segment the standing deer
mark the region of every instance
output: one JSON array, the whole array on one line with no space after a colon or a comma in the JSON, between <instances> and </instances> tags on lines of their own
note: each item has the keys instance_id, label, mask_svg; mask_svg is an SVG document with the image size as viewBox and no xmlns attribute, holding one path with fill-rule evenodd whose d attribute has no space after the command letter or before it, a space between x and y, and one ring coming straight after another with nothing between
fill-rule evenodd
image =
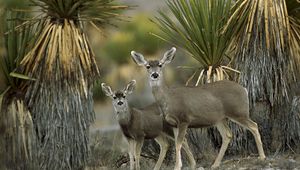
<instances>
[{"instance_id":1,"label":"standing deer","mask_svg":"<svg viewBox=\"0 0 300 170\"><path fill-rule=\"evenodd\" d=\"M219 153L212 166L213 169L219 166L232 137L231 131L227 124L227 118L234 122L235 122L248 129L253 135L255 139L259 154L259 158L265 159L265 155L263 149L260 135L257 124L250 119L249 114L249 104L247 90L237 83L230 81L219 81L214 83L210 83L197 87L188 87L168 88L164 83L162 70L164 66L173 60L176 49L173 47L172 49L166 52L161 60L148 61L144 59L143 55L132 51L131 54L135 62L140 66L144 66L147 70L152 91L156 101L163 113L165 119L170 125L174 127L175 142L176 148L176 158L175 169L181 169L182 165L181 158L181 149L183 140L186 134L187 128L198 128L216 126L222 137L222 144Z\"/></svg>"},{"instance_id":2,"label":"standing deer","mask_svg":"<svg viewBox=\"0 0 300 170\"><path fill-rule=\"evenodd\" d=\"M154 168L156 170L160 169L161 166L164 159L169 146L168 138L175 140L174 139L174 135L171 127L167 126L167 125L163 120L161 115L158 109L158 105L154 103L142 109L131 108L128 104L127 99L127 95L132 93L136 83L135 79L127 85L125 89L113 92L110 87L102 83L102 89L106 95L112 98L112 102L115 113L116 113L119 124L124 135L128 141L129 145L130 169L134 169L134 167L138 170L141 168L139 163L141 150L144 140L145 139L154 139L158 143L160 147L160 151L159 158ZM195 169L196 164L193 156L187 143L184 138L183 145L183 149L186 151L191 168Z\"/></svg>"}]
</instances>

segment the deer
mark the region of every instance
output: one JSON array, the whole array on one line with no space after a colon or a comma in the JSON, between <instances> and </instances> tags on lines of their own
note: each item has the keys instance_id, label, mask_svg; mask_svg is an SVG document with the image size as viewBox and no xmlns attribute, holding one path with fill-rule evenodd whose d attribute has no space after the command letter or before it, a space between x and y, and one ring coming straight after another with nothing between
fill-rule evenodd
<instances>
[{"instance_id":1,"label":"deer","mask_svg":"<svg viewBox=\"0 0 300 170\"><path fill-rule=\"evenodd\" d=\"M253 121L251 119L249 115L249 102L247 89L235 82L227 80L223 80L198 86L187 87L189 86L183 86L171 88L164 83L163 72L163 68L174 59L176 48L174 47L164 53L163 57L159 60L146 60L143 55L134 51L131 51L131 55L133 59L138 66L142 66L146 69L150 85L152 89L152 93L162 112L165 120L173 129L175 137L176 160L174 169L180 170L182 166L181 155L181 151L182 143L185 137L188 128L195 128L216 127L222 138L222 144L218 154L212 166L213 169L219 167L229 143L230 143L232 137L232 133L227 123L228 119L248 129L254 136L260 159L264 160L265 156L260 135L257 124Z\"/></svg>"},{"instance_id":2,"label":"deer","mask_svg":"<svg viewBox=\"0 0 300 170\"><path fill-rule=\"evenodd\" d=\"M130 169L133 170L134 168L138 170L140 169L140 158L141 150L143 143L145 139L153 139L159 144L160 148L160 152L159 157L153 170L159 170L165 157L167 151L169 147L169 139L174 140L174 135L171 127L164 122L161 114L156 103L153 103L141 109L135 108L129 106L127 96L132 93L135 87L136 81L132 80L133 81L129 82L123 90L112 91L111 87L103 83L101 85L102 89L106 96L111 98L115 114L123 134L127 140L129 145L129 149ZM186 152L191 169L195 169L196 165L193 155L185 139L184 138L183 144L183 148Z\"/></svg>"}]
</instances>

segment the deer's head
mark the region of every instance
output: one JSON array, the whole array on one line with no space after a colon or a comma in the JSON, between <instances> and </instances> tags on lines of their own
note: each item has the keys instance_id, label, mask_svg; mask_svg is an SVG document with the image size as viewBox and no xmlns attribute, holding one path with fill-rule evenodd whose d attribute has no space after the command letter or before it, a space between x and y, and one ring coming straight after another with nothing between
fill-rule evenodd
<instances>
[{"instance_id":1,"label":"deer's head","mask_svg":"<svg viewBox=\"0 0 300 170\"><path fill-rule=\"evenodd\" d=\"M132 51L131 54L132 58L133 58L137 65L145 67L148 73L149 78L151 87L152 86L160 86L163 79L163 76L162 71L165 65L169 63L173 60L176 50L176 48L174 47L172 48L166 52L160 60L153 60L147 61L142 54Z\"/></svg>"},{"instance_id":2,"label":"deer's head","mask_svg":"<svg viewBox=\"0 0 300 170\"><path fill-rule=\"evenodd\" d=\"M135 87L136 82L137 81L133 80L132 81L128 83L126 87L124 89L115 91L113 92L110 86L109 86L104 83L101 84L102 89L106 96L110 97L112 99L112 103L114 108L116 112L119 112L124 111L128 109L128 104L127 95L131 94L133 91Z\"/></svg>"}]
</instances>

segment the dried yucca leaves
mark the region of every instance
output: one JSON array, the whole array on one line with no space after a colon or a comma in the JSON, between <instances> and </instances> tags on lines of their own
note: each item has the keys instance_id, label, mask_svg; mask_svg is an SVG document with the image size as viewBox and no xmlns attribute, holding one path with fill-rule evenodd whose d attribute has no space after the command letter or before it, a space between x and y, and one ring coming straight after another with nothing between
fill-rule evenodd
<instances>
[{"instance_id":1,"label":"dried yucca leaves","mask_svg":"<svg viewBox=\"0 0 300 170\"><path fill-rule=\"evenodd\" d=\"M1 117L0 115L0 125L2 130L0 134L1 138L1 157L2 165L1 169L34 169L35 163L34 157L35 151L35 133L33 128L33 124L31 114L26 107L26 106L22 100L15 97L8 99L3 102L0 98ZM9 96L4 95L5 98Z\"/></svg>"},{"instance_id":2,"label":"dried yucca leaves","mask_svg":"<svg viewBox=\"0 0 300 170\"><path fill-rule=\"evenodd\" d=\"M242 23L239 30L235 35L236 42L235 44L237 52L234 62L238 70L241 71L240 82L248 89L250 101L250 105L252 112L252 117L258 122L262 135L267 138L263 140L266 148L281 149L285 147L290 139L295 140L300 137L285 135L294 130L300 131L299 127L295 126L289 121L293 116L290 111L292 95L290 90L290 86L293 82L296 74L297 74L295 64L297 63L296 56L299 46L297 41L299 32L295 23L290 15L292 11L288 11L288 9L297 9L286 4L294 4L295 6L296 1L282 0L240 0L234 8L235 11L225 28L226 29L234 28L238 23ZM254 112L265 107L266 111L262 117L261 112Z\"/></svg>"},{"instance_id":3,"label":"dried yucca leaves","mask_svg":"<svg viewBox=\"0 0 300 170\"><path fill-rule=\"evenodd\" d=\"M299 81L300 79L300 18L294 17L295 16L291 16L289 17L290 25L290 53L293 58L293 61L296 61L291 63L294 67L294 70L292 71L296 72L297 75L296 76L297 81ZM300 8L300 4L299 2L299 6ZM299 12L300 14L300 9Z\"/></svg>"},{"instance_id":4,"label":"dried yucca leaves","mask_svg":"<svg viewBox=\"0 0 300 170\"><path fill-rule=\"evenodd\" d=\"M289 53L290 26L288 16L285 0L242 0L240 5L236 10L236 15L233 15L229 22L234 23L242 22L244 23L239 32L236 34L237 38L236 44L237 48L237 53L235 63L239 71L241 71L241 83L248 88L251 105L254 105L256 101L263 100L268 100L272 106L277 103L281 103L288 100L288 85L293 77L293 73L290 66L291 57Z\"/></svg>"},{"instance_id":5,"label":"dried yucca leaves","mask_svg":"<svg viewBox=\"0 0 300 170\"><path fill-rule=\"evenodd\" d=\"M43 24L44 29L41 32L33 48L24 58L20 63L24 73L31 76L39 79L50 80L54 79L58 71L62 78L71 81L82 81L81 79L77 79L77 70L76 66L79 65L84 72L80 74L86 74L92 77L86 77L86 80L90 80L88 83L92 82L91 78L99 74L94 55L91 49L88 41L86 35L82 33L82 28L72 20L64 20L60 23L54 22L49 19ZM44 64L43 70L44 74L39 74L39 68ZM82 89L86 93L87 89ZM57 68L53 68L56 66L57 64Z\"/></svg>"}]
</instances>

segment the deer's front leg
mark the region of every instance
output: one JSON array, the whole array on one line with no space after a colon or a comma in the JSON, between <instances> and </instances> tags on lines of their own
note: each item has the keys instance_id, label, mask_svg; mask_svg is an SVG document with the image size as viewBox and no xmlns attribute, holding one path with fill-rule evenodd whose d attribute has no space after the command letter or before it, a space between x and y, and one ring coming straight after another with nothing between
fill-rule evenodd
<instances>
[{"instance_id":1,"label":"deer's front leg","mask_svg":"<svg viewBox=\"0 0 300 170\"><path fill-rule=\"evenodd\" d=\"M129 150L128 154L129 152L130 166L130 170L134 170L134 141L132 139L128 139L129 146Z\"/></svg>"},{"instance_id":2,"label":"deer's front leg","mask_svg":"<svg viewBox=\"0 0 300 170\"><path fill-rule=\"evenodd\" d=\"M177 126L178 127L173 129L174 133L175 140L176 158L175 168L173 169L177 170L180 170L182 166L181 152L181 148L184 140L188 125L184 123L181 124L180 124Z\"/></svg>"}]
</instances>

